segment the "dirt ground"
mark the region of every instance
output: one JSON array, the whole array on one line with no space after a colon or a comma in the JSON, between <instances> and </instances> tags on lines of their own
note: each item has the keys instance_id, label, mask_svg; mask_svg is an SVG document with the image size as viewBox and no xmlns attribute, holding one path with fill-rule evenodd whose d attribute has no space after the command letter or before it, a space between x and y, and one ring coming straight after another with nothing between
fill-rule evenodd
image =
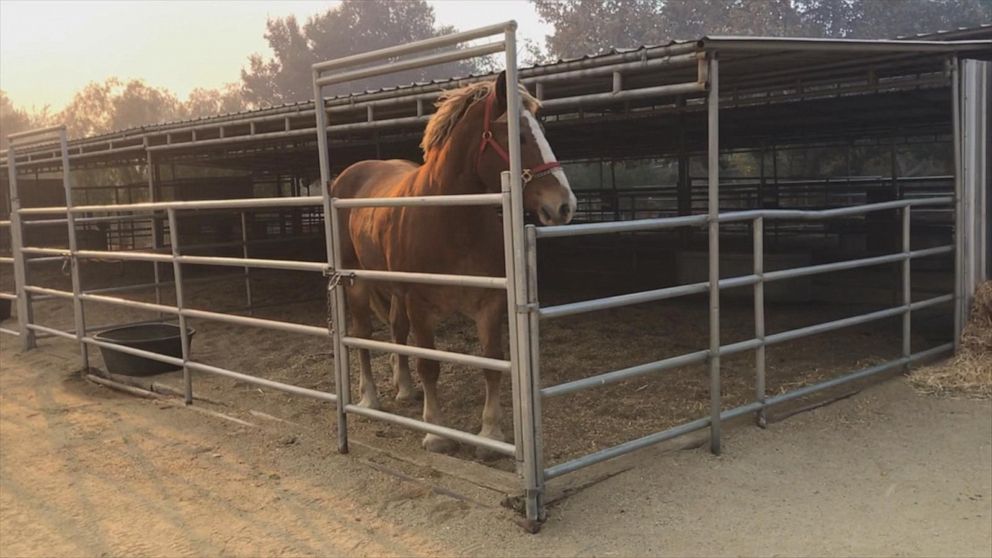
<instances>
[{"instance_id":1,"label":"dirt ground","mask_svg":"<svg viewBox=\"0 0 992 558\"><path fill-rule=\"evenodd\" d=\"M227 408L201 403L189 409L171 399L141 399L91 384L74 372L79 360L72 343L44 341L45 350L19 354L10 338L2 336L0 380L0 556L195 555L326 555L686 556L781 555L992 556L992 402L929 398L916 394L900 377L852 397L771 425L766 431L742 424L726 431L723 456L716 458L703 449L677 451L647 450L626 459L620 472L550 505L548 521L539 535L526 535L491 490L395 460L356 443L350 456L337 455L330 432L252 414L242 425L201 411Z\"/></svg>"},{"instance_id":2,"label":"dirt ground","mask_svg":"<svg viewBox=\"0 0 992 558\"><path fill-rule=\"evenodd\" d=\"M548 386L707 348L708 344L707 307L704 298L694 297L541 322L541 384ZM548 466L699 418L709 411L709 379L705 363L547 400L544 404L545 459ZM278 381L333 392L332 356L326 339L196 319L190 324L197 329L191 348L194 360ZM767 392L779 393L896 357L901 348L899 319L891 319L770 347L767 356ZM326 319L322 278L313 274L282 272L254 272L252 285L258 317L323 326ZM251 408L322 430L336 428L323 403L216 376L197 374L193 390L198 396ZM481 373L442 363L441 392L445 425L478 433L483 397ZM769 304L766 313L769 334L888 307L884 302L874 306L859 304ZM245 305L241 278L187 285L187 305L198 309L231 311ZM754 356L749 352L722 360L724 409L754 401ZM750 304L726 300L721 311L723 344L753 338L753 314ZM356 417L348 425L357 434L418 451L420 436L399 427ZM467 319L444 322L438 331L438 348L479 354L474 329ZM372 354L384 410L419 419L420 404L393 402L387 354ZM149 319L155 316L107 304L86 304L88 324L107 324ZM42 324L65 329L73 327L70 303L56 299L36 305L36 319ZM115 275L116 266L104 265L83 277L88 289L143 280L131 267L125 276ZM544 294L541 304L548 305L604 295L602 285L585 282L581 288ZM914 314L914 351L948 341L928 334L927 313ZM512 437L509 380L502 391L504 433ZM67 288L67 277L56 274L46 277L42 285ZM119 294L136 300L154 301L154 292L147 290ZM503 459L486 463L502 471L513 471L513 460ZM352 354L353 398L357 392L357 357ZM462 459L475 459L472 449L463 445L456 454ZM179 387L179 373L167 374L161 381ZM375 338L389 339L384 327L378 327ZM165 289L163 298L170 302L175 293ZM99 356L94 357L95 366L103 366Z\"/></svg>"}]
</instances>

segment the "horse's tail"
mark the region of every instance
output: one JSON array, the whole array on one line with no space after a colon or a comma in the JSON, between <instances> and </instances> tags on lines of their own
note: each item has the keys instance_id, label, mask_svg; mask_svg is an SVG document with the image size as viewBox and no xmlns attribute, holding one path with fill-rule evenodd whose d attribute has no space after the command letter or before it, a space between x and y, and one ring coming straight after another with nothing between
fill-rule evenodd
<instances>
[{"instance_id":1,"label":"horse's tail","mask_svg":"<svg viewBox=\"0 0 992 558\"><path fill-rule=\"evenodd\" d=\"M386 294L377 289L369 289L370 306L377 317L385 324L389 324L389 317L391 301Z\"/></svg>"}]
</instances>

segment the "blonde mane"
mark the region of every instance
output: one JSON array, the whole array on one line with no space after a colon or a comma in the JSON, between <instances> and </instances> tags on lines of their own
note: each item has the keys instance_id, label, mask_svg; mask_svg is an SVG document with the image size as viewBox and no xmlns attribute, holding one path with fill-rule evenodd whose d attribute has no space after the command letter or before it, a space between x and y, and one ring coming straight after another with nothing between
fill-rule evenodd
<instances>
[{"instance_id":1,"label":"blonde mane","mask_svg":"<svg viewBox=\"0 0 992 558\"><path fill-rule=\"evenodd\" d=\"M437 111L430 119L427 125L420 145L423 151L425 160L433 153L443 147L455 126L475 103L487 97L493 91L496 81L486 81L474 83L442 93L435 104ZM524 108L532 113L536 113L540 106L540 102L528 92L524 86L520 84L521 100ZM501 115L493 115L494 119Z\"/></svg>"}]
</instances>

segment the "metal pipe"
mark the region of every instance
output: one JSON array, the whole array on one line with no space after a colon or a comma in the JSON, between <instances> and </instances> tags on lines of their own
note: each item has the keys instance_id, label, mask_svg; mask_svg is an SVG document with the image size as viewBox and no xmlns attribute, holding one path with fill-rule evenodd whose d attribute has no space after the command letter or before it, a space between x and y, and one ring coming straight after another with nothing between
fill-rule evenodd
<instances>
[{"instance_id":1,"label":"metal pipe","mask_svg":"<svg viewBox=\"0 0 992 558\"><path fill-rule=\"evenodd\" d=\"M715 52L710 55L708 68L709 86L707 94L707 123L708 193L709 287L709 330L710 420L710 449L713 454L719 455L721 450L721 422L720 418L721 398L720 357L720 314L719 263L720 256L719 237L719 145L719 68L717 55Z\"/></svg>"},{"instance_id":2,"label":"metal pipe","mask_svg":"<svg viewBox=\"0 0 992 558\"><path fill-rule=\"evenodd\" d=\"M635 61L585 69L579 69L548 74L537 77L525 77L520 80L524 83L547 83L557 81L607 76L613 75L614 91L623 90L617 87L617 76L629 72L656 70L677 67L691 66L697 63L698 54L694 52L672 55L657 58L636 60Z\"/></svg>"},{"instance_id":3,"label":"metal pipe","mask_svg":"<svg viewBox=\"0 0 992 558\"><path fill-rule=\"evenodd\" d=\"M961 96L959 59L954 55L949 62L949 71L951 83L952 105L952 137L954 162L954 230L955 248L954 271L954 293L955 299L953 319L954 323L954 347L956 352L960 347L960 340L968 310L965 306L965 295L963 291L963 283L965 279L964 226L963 199L964 189L963 180L961 132Z\"/></svg>"},{"instance_id":4,"label":"metal pipe","mask_svg":"<svg viewBox=\"0 0 992 558\"><path fill-rule=\"evenodd\" d=\"M765 427L767 423L764 411L763 404L766 398L766 365L765 332L764 270L764 219L759 217L753 221L753 272L759 279L753 287L754 322L755 338L761 343L755 353L755 392L756 400L762 404L755 417L756 423L761 427Z\"/></svg>"},{"instance_id":5,"label":"metal pipe","mask_svg":"<svg viewBox=\"0 0 992 558\"><path fill-rule=\"evenodd\" d=\"M157 167L154 162L152 153L146 149L146 171L148 175L149 201L153 203L158 202L156 179L156 175ZM152 242L152 250L158 250L162 247L159 224L153 217L151 222ZM153 267L154 281L156 285L155 290L155 299L158 304L162 304L162 294L159 285L161 281L160 271L158 262L154 262ZM144 144L147 149L148 145L147 136L144 140Z\"/></svg>"},{"instance_id":6,"label":"metal pipe","mask_svg":"<svg viewBox=\"0 0 992 558\"><path fill-rule=\"evenodd\" d=\"M76 334L69 333L64 331L30 322L26 327L33 332L40 332L48 334L52 336L58 337L74 341L78 339Z\"/></svg>"},{"instance_id":7,"label":"metal pipe","mask_svg":"<svg viewBox=\"0 0 992 558\"><path fill-rule=\"evenodd\" d=\"M651 374L706 361L709 354L708 350L702 350L653 362L647 363L572 381L541 389L540 393L542 397L556 397L595 387L599 387L616 383Z\"/></svg>"},{"instance_id":8,"label":"metal pipe","mask_svg":"<svg viewBox=\"0 0 992 558\"><path fill-rule=\"evenodd\" d=\"M322 68L331 69L338 66L325 62L312 68L311 74L313 89L315 113L315 129L317 135L318 157L321 180L321 201L324 217L323 221L325 242L326 264L330 270L335 269L336 257L336 214L333 203L327 132L327 110L322 88L317 82ZM350 404L350 378L343 372L348 365L349 355L340 338L345 334L339 327L343 320L339 316L344 310L339 303L334 277L328 281L329 330L332 340L334 366L333 379L337 394L336 407L338 450L340 454L348 453L348 437L346 405Z\"/></svg>"},{"instance_id":9,"label":"metal pipe","mask_svg":"<svg viewBox=\"0 0 992 558\"><path fill-rule=\"evenodd\" d=\"M435 424L385 412L349 404L345 407L347 412L390 423L422 432L432 434L474 446L484 448L505 456L513 456L516 452L514 445Z\"/></svg>"},{"instance_id":10,"label":"metal pipe","mask_svg":"<svg viewBox=\"0 0 992 558\"><path fill-rule=\"evenodd\" d=\"M69 300L74 300L74 292L36 286L26 285L22 287L24 291L29 293L45 295L52 298L59 298Z\"/></svg>"},{"instance_id":11,"label":"metal pipe","mask_svg":"<svg viewBox=\"0 0 992 558\"><path fill-rule=\"evenodd\" d=\"M76 232L75 216L72 211L73 201L71 173L68 155L68 141L64 125L59 132L59 143L62 156L62 180L65 198L68 247L70 254L75 254L78 248ZM69 261L73 298L74 324L81 357L83 370L89 370L89 354L87 345L81 339L86 336L85 315L83 303L78 296L82 290L79 266L80 262L76 257L70 257Z\"/></svg>"},{"instance_id":12,"label":"metal pipe","mask_svg":"<svg viewBox=\"0 0 992 558\"><path fill-rule=\"evenodd\" d=\"M911 207L907 206L902 212L902 245L903 253L907 256L902 263L902 300L905 311L903 315L902 347L903 357L907 358L911 357L911 309L912 301L911 278Z\"/></svg>"},{"instance_id":13,"label":"metal pipe","mask_svg":"<svg viewBox=\"0 0 992 558\"><path fill-rule=\"evenodd\" d=\"M534 379L531 367L533 356L528 309L520 303L527 300L528 277L524 231L525 218L523 204L524 190L520 144L520 119L523 109L518 85L519 81L516 53L516 22L511 22L505 29L506 50L505 55L506 101L510 117L507 121L509 165L511 242L513 255L514 276L506 279L514 281L514 304L513 313L509 318L517 321L517 347L519 400L523 438L522 443L525 508L526 518L537 522L543 517L543 476L539 467L540 459L536 454L537 450L534 434L538 425L534 403L537 396L534 392Z\"/></svg>"},{"instance_id":14,"label":"metal pipe","mask_svg":"<svg viewBox=\"0 0 992 558\"><path fill-rule=\"evenodd\" d=\"M34 136L39 136L59 132L65 132L65 124L60 124L51 126L13 133L6 135L13 145L15 139L16 140ZM8 153L9 158L13 158L13 150L9 148ZM44 138L48 140L53 140L56 138Z\"/></svg>"},{"instance_id":15,"label":"metal pipe","mask_svg":"<svg viewBox=\"0 0 992 558\"><path fill-rule=\"evenodd\" d=\"M648 291L619 295L546 307L539 310L540 317L544 319L553 319L583 313L604 310L657 301L684 296L706 293L709 289L709 281L691 284L681 285ZM750 275L719 280L719 289L737 288L754 284L759 280L757 275Z\"/></svg>"},{"instance_id":16,"label":"metal pipe","mask_svg":"<svg viewBox=\"0 0 992 558\"><path fill-rule=\"evenodd\" d=\"M512 411L514 431L514 440L523 440L523 428L519 402L521 397L519 369L519 355L517 322L515 316L517 301L514 279L508 279L506 287L507 304L509 353L510 367ZM500 176L501 182L501 193L503 197L501 224L503 235L503 248L505 277L514 278L514 258L512 250L512 206L509 173L504 171ZM516 464L518 472L522 470L524 461L523 450L523 444L516 444Z\"/></svg>"},{"instance_id":17,"label":"metal pipe","mask_svg":"<svg viewBox=\"0 0 992 558\"><path fill-rule=\"evenodd\" d=\"M616 457L703 429L710 426L710 417L704 417L669 429L608 448L547 468L544 472L544 477L549 480Z\"/></svg>"},{"instance_id":18,"label":"metal pipe","mask_svg":"<svg viewBox=\"0 0 992 558\"><path fill-rule=\"evenodd\" d=\"M244 280L246 303L250 314L253 313L253 301L251 283L250 267L246 266L243 268L244 276ZM247 220L246 213L242 211L240 215L242 242L242 257L249 260L249 253L248 249L249 245L247 226Z\"/></svg>"},{"instance_id":19,"label":"metal pipe","mask_svg":"<svg viewBox=\"0 0 992 558\"><path fill-rule=\"evenodd\" d=\"M528 285L526 306L530 329L530 344L529 348L531 381L527 391L532 405L532 440L528 442L533 448L532 462L527 469L533 470L537 485L533 498L536 502L532 504L540 520L544 519L543 495L545 482L544 475L544 459L542 399L540 383L540 317L537 311L539 307L538 284L538 268L536 226L528 224L526 231L527 266L526 271ZM525 441L529 438L525 434Z\"/></svg>"},{"instance_id":20,"label":"metal pipe","mask_svg":"<svg viewBox=\"0 0 992 558\"><path fill-rule=\"evenodd\" d=\"M312 64L312 70L318 77L320 73L335 69L349 67L382 60L388 60L399 56L427 51L454 45L503 33L509 24L515 26L515 22L509 21L458 33L449 34L414 42ZM392 68L396 66L383 64L378 67Z\"/></svg>"},{"instance_id":21,"label":"metal pipe","mask_svg":"<svg viewBox=\"0 0 992 558\"><path fill-rule=\"evenodd\" d=\"M706 92L706 84L695 82L687 82L614 92L610 92L544 100L541 105L543 109L550 110L612 102L646 99L656 99L660 97L681 95Z\"/></svg>"},{"instance_id":22,"label":"metal pipe","mask_svg":"<svg viewBox=\"0 0 992 558\"><path fill-rule=\"evenodd\" d=\"M220 209L231 210L252 208L318 206L322 203L321 197L317 196L301 197L244 198L236 199L183 201L157 202L149 202L115 205L98 205L78 206L71 209L72 213L95 212L142 211L157 211L170 209L185 210ZM41 213L50 213L54 210L66 211L62 208L34 208L27 210L26 214Z\"/></svg>"},{"instance_id":23,"label":"metal pipe","mask_svg":"<svg viewBox=\"0 0 992 558\"><path fill-rule=\"evenodd\" d=\"M33 309L30 295L23 288L27 283L27 268L25 261L23 246L23 231L21 215L22 211L17 182L16 148L12 145L8 149L9 157L8 171L10 203L10 223L11 249L13 260L15 291L20 287L16 305L16 310L19 334L23 350L30 350L37 346L34 332L27 327L33 321Z\"/></svg>"},{"instance_id":24,"label":"metal pipe","mask_svg":"<svg viewBox=\"0 0 992 558\"><path fill-rule=\"evenodd\" d=\"M707 220L707 215L693 215L678 217L634 220L572 225L557 225L541 227L537 231L537 238L541 239L548 238L556 238L576 236L649 231L686 226L696 226L705 224Z\"/></svg>"},{"instance_id":25,"label":"metal pipe","mask_svg":"<svg viewBox=\"0 0 992 558\"><path fill-rule=\"evenodd\" d=\"M0 292L0 299L5 300L16 301L17 299L17 295L12 293Z\"/></svg>"},{"instance_id":26,"label":"metal pipe","mask_svg":"<svg viewBox=\"0 0 992 558\"><path fill-rule=\"evenodd\" d=\"M109 296L83 293L79 296L82 300L105 303L196 319L205 319L252 327L303 334L327 338L328 334L326 328L313 326L291 322L287 322L201 310L187 308L179 309L172 306L156 304Z\"/></svg>"},{"instance_id":27,"label":"metal pipe","mask_svg":"<svg viewBox=\"0 0 992 558\"><path fill-rule=\"evenodd\" d=\"M934 197L921 199L899 200L824 210L754 210L723 213L720 217L720 222L725 223L737 221L748 221L758 217L763 217L771 219L796 220L818 220L857 215L875 211L898 209L909 206L919 206L946 205L953 203L954 197Z\"/></svg>"},{"instance_id":28,"label":"metal pipe","mask_svg":"<svg viewBox=\"0 0 992 558\"><path fill-rule=\"evenodd\" d=\"M475 58L501 52L507 47L504 42L500 41L472 47L400 61L340 73L323 77L318 77L314 82L319 86L326 86L354 81L365 78L436 65L444 63ZM320 71L317 64L315 64L313 69Z\"/></svg>"},{"instance_id":29,"label":"metal pipe","mask_svg":"<svg viewBox=\"0 0 992 558\"><path fill-rule=\"evenodd\" d=\"M178 322L180 333L181 350L183 365L184 400L187 406L193 403L193 393L191 372L187 364L190 359L190 346L186 318L183 313L184 307L184 301L182 267L178 259L180 252L180 241L175 209L168 209L167 214L169 229L171 251L173 258L173 273L175 285L176 301L176 307L179 313ZM156 286L156 291L160 290Z\"/></svg>"},{"instance_id":30,"label":"metal pipe","mask_svg":"<svg viewBox=\"0 0 992 558\"><path fill-rule=\"evenodd\" d=\"M355 337L345 336L341 340L346 347L398 354L459 364L469 367L474 367L505 372L510 372L510 365L509 361L446 351L415 346Z\"/></svg>"},{"instance_id":31,"label":"metal pipe","mask_svg":"<svg viewBox=\"0 0 992 558\"><path fill-rule=\"evenodd\" d=\"M20 336L20 332L15 330L7 329L9 328L0 327L0 333L1 333L13 336L18 337Z\"/></svg>"},{"instance_id":32,"label":"metal pipe","mask_svg":"<svg viewBox=\"0 0 992 558\"><path fill-rule=\"evenodd\" d=\"M425 273L353 269L343 269L338 272L344 276L349 276L376 281L382 281L468 287L496 289L506 289L507 278L497 277Z\"/></svg>"},{"instance_id":33,"label":"metal pipe","mask_svg":"<svg viewBox=\"0 0 992 558\"><path fill-rule=\"evenodd\" d=\"M481 206L488 205L497 206L502 203L502 194L462 194L456 195L416 196L388 198L358 198L334 199L334 208L384 207L413 207L436 206Z\"/></svg>"}]
</instances>

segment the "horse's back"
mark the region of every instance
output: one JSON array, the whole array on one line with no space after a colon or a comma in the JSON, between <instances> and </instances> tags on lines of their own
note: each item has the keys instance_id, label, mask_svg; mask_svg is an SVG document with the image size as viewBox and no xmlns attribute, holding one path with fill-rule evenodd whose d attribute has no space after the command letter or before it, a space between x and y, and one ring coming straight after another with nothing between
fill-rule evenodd
<instances>
[{"instance_id":1,"label":"horse's back","mask_svg":"<svg viewBox=\"0 0 992 558\"><path fill-rule=\"evenodd\" d=\"M402 178L417 169L419 165L407 160L393 159L395 160L367 160L356 163L348 167L336 178L331 187L332 197L343 198L368 197L392 197L387 195L389 191L396 187Z\"/></svg>"}]
</instances>

